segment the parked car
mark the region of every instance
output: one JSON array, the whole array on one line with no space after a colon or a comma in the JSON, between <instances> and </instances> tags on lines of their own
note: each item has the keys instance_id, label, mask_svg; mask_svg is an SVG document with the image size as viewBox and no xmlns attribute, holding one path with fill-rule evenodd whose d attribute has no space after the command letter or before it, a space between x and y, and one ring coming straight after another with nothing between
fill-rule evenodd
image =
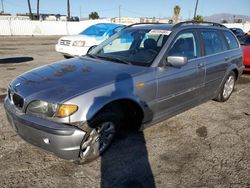
<instances>
[{"instance_id":1,"label":"parked car","mask_svg":"<svg viewBox=\"0 0 250 188\"><path fill-rule=\"evenodd\" d=\"M245 66L244 72L245 71L250 71L250 34L249 34L247 35L246 35L240 39L240 43L243 51L243 63Z\"/></svg>"},{"instance_id":2,"label":"parked car","mask_svg":"<svg viewBox=\"0 0 250 188\"><path fill-rule=\"evenodd\" d=\"M193 107L212 99L222 102L228 100L233 91L236 82L242 73L243 69L241 48L237 39L231 31L222 25L208 22L195 22L189 21L174 25L164 24L137 24L129 26L119 32L96 47L86 56L63 61L34 69L19 76L10 83L8 90L8 95L5 99L4 104L8 119L11 125L23 139L30 143L52 152L58 156L65 159L88 161L93 160L106 150L119 130L130 129L142 129L187 110Z\"/></svg>"},{"instance_id":3,"label":"parked car","mask_svg":"<svg viewBox=\"0 0 250 188\"><path fill-rule=\"evenodd\" d=\"M230 28L231 31L235 34L238 39L239 39L244 36L245 33L244 32L241 28Z\"/></svg>"},{"instance_id":4,"label":"parked car","mask_svg":"<svg viewBox=\"0 0 250 188\"><path fill-rule=\"evenodd\" d=\"M109 37L116 33L120 30L125 27L124 25L109 23L99 23L89 27L77 35L73 35L61 37L55 47L56 51L62 53L66 59L67 58L77 56L81 56L85 55L92 46L95 46L99 44Z\"/></svg>"}]
</instances>

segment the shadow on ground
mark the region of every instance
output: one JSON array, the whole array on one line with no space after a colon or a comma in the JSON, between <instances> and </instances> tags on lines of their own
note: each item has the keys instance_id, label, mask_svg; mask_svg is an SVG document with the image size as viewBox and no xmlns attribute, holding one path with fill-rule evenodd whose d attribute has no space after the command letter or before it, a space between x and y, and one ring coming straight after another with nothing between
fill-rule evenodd
<instances>
[{"instance_id":1,"label":"shadow on ground","mask_svg":"<svg viewBox=\"0 0 250 188\"><path fill-rule=\"evenodd\" d=\"M11 57L13 58L8 58L0 59L0 64L6 64L17 63L21 63L31 61L35 58L32 57Z\"/></svg>"},{"instance_id":2,"label":"shadow on ground","mask_svg":"<svg viewBox=\"0 0 250 188\"><path fill-rule=\"evenodd\" d=\"M243 85L248 84L250 83L250 73L245 73L244 71L244 73L239 79L237 84L239 84Z\"/></svg>"},{"instance_id":3,"label":"shadow on ground","mask_svg":"<svg viewBox=\"0 0 250 188\"><path fill-rule=\"evenodd\" d=\"M148 153L146 148L144 136L142 132L135 132L133 133L122 133L118 134L117 138L111 146L108 151L104 153L101 159L101 188L112 187L117 187L121 188L132 187L141 188L146 187L155 188L155 183L152 171L149 162L148 157Z\"/></svg>"}]
</instances>

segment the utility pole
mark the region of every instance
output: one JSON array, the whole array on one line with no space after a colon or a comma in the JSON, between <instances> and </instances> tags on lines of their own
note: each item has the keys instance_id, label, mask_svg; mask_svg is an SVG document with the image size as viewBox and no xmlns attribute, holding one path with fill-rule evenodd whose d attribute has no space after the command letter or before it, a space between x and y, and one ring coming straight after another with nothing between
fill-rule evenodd
<instances>
[{"instance_id":1,"label":"utility pole","mask_svg":"<svg viewBox=\"0 0 250 188\"><path fill-rule=\"evenodd\" d=\"M27 0L28 4L29 12L29 16L32 21L33 19L33 14L31 8L30 0Z\"/></svg>"},{"instance_id":2,"label":"utility pole","mask_svg":"<svg viewBox=\"0 0 250 188\"><path fill-rule=\"evenodd\" d=\"M196 0L196 3L194 15L193 19L195 20L197 11L198 4L199 0Z\"/></svg>"},{"instance_id":3,"label":"utility pole","mask_svg":"<svg viewBox=\"0 0 250 188\"><path fill-rule=\"evenodd\" d=\"M2 9L2 13L4 13L4 7L3 0L1 0Z\"/></svg>"},{"instance_id":4,"label":"utility pole","mask_svg":"<svg viewBox=\"0 0 250 188\"><path fill-rule=\"evenodd\" d=\"M70 21L70 0L67 0L67 20Z\"/></svg>"},{"instance_id":5,"label":"utility pole","mask_svg":"<svg viewBox=\"0 0 250 188\"><path fill-rule=\"evenodd\" d=\"M37 0L37 19L38 21L40 17L39 8L40 4L40 0Z\"/></svg>"},{"instance_id":6,"label":"utility pole","mask_svg":"<svg viewBox=\"0 0 250 188\"><path fill-rule=\"evenodd\" d=\"M119 7L119 24L121 21L121 5L119 5L118 9Z\"/></svg>"}]
</instances>

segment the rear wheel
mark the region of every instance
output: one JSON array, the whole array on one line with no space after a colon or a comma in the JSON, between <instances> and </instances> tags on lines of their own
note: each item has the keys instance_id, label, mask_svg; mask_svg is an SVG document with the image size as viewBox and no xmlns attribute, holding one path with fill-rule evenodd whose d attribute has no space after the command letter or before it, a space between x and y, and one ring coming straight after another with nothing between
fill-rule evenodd
<instances>
[{"instance_id":1,"label":"rear wheel","mask_svg":"<svg viewBox=\"0 0 250 188\"><path fill-rule=\"evenodd\" d=\"M81 148L80 155L81 162L89 162L95 159L101 155L104 151L106 151L112 142L119 126L119 121L116 117L114 113L109 112L107 113L102 113L96 116L93 120L89 122L89 127L93 128L90 132L88 138L81 144Z\"/></svg>"},{"instance_id":2,"label":"rear wheel","mask_svg":"<svg viewBox=\"0 0 250 188\"><path fill-rule=\"evenodd\" d=\"M221 102L223 102L229 99L233 91L235 86L236 76L234 72L230 72L230 73L227 77L223 84L223 86L220 91L216 99L214 100Z\"/></svg>"}]
</instances>

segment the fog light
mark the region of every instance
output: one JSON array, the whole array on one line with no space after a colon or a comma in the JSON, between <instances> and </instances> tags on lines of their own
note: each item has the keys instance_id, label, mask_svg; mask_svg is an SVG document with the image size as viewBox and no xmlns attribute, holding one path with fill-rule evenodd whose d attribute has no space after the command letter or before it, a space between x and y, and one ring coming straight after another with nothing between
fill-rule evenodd
<instances>
[{"instance_id":1,"label":"fog light","mask_svg":"<svg viewBox=\"0 0 250 188\"><path fill-rule=\"evenodd\" d=\"M43 140L45 144L50 144L50 140L48 138L44 138Z\"/></svg>"}]
</instances>

